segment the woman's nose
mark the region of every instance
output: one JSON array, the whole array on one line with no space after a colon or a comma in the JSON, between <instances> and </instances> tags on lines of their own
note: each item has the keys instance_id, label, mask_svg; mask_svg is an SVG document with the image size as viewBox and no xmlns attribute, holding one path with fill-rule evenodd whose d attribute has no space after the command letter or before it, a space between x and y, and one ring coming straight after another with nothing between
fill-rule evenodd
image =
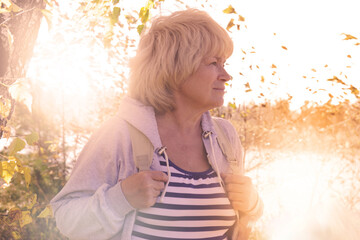
<instances>
[{"instance_id":1,"label":"woman's nose","mask_svg":"<svg viewBox=\"0 0 360 240\"><path fill-rule=\"evenodd\" d=\"M232 79L232 76L227 73L227 71L223 68L222 67L222 72L220 76L220 80L224 81L228 81Z\"/></svg>"}]
</instances>

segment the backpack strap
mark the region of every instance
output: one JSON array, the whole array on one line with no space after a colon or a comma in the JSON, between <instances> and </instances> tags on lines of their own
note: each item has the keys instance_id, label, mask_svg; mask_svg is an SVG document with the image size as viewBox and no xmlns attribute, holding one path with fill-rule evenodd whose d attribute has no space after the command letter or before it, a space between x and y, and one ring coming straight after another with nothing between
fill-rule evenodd
<instances>
[{"instance_id":1,"label":"backpack strap","mask_svg":"<svg viewBox=\"0 0 360 240\"><path fill-rule=\"evenodd\" d=\"M150 166L152 162L154 150L154 146L153 145L147 137L139 130L131 124L127 122L128 127L132 144L133 156L136 168L140 171L150 170Z\"/></svg>"},{"instance_id":2,"label":"backpack strap","mask_svg":"<svg viewBox=\"0 0 360 240\"><path fill-rule=\"evenodd\" d=\"M232 171L232 173L236 174L240 173L239 159L237 159L231 142L229 136L225 132L223 128L219 122L223 120L219 118L212 118L213 122L214 128L217 134L217 140L222 152L224 155L229 164Z\"/></svg>"}]
</instances>

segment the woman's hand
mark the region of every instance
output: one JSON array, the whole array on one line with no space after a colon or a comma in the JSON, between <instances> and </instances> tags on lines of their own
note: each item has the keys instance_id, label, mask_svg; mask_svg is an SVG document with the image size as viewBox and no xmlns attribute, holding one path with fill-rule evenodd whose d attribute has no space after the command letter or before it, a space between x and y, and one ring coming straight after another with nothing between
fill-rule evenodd
<instances>
[{"instance_id":1,"label":"woman's hand","mask_svg":"<svg viewBox=\"0 0 360 240\"><path fill-rule=\"evenodd\" d=\"M234 209L246 214L248 212L252 210L257 204L258 198L258 194L252 183L251 179L249 177L241 175L225 174L220 174L225 184L225 188L227 192L228 197Z\"/></svg>"},{"instance_id":2,"label":"woman's hand","mask_svg":"<svg viewBox=\"0 0 360 240\"><path fill-rule=\"evenodd\" d=\"M121 187L124 194L127 200L134 208L138 209L151 207L156 203L156 199L164 188L165 184L168 180L168 176L164 173L160 171L142 171L135 174L121 181Z\"/></svg>"}]
</instances>

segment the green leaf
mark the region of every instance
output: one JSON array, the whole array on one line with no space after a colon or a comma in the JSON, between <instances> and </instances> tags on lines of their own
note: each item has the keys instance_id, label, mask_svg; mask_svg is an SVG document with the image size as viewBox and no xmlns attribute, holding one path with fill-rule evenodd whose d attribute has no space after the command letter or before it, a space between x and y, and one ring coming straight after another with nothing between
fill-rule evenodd
<instances>
[{"instance_id":1,"label":"green leaf","mask_svg":"<svg viewBox=\"0 0 360 240\"><path fill-rule=\"evenodd\" d=\"M230 6L222 11L226 14L228 14L235 13L236 15L236 12L234 8L230 5L228 5Z\"/></svg>"},{"instance_id":2,"label":"green leaf","mask_svg":"<svg viewBox=\"0 0 360 240\"><path fill-rule=\"evenodd\" d=\"M140 25L137 27L137 31L140 36L143 30L144 26L145 25L142 25L144 24Z\"/></svg>"},{"instance_id":3,"label":"green leaf","mask_svg":"<svg viewBox=\"0 0 360 240\"><path fill-rule=\"evenodd\" d=\"M39 139L39 135L35 132L31 133L31 134L26 136L25 139L28 145L32 145L38 141Z\"/></svg>"},{"instance_id":4,"label":"green leaf","mask_svg":"<svg viewBox=\"0 0 360 240\"><path fill-rule=\"evenodd\" d=\"M17 138L13 140L9 147L9 155L13 156L13 155L19 151L20 151L24 148L26 144L25 143L22 139L18 138Z\"/></svg>"},{"instance_id":5,"label":"green leaf","mask_svg":"<svg viewBox=\"0 0 360 240\"><path fill-rule=\"evenodd\" d=\"M53 214L52 209L50 205L48 205L38 216L38 218L49 218L53 217Z\"/></svg>"}]
</instances>

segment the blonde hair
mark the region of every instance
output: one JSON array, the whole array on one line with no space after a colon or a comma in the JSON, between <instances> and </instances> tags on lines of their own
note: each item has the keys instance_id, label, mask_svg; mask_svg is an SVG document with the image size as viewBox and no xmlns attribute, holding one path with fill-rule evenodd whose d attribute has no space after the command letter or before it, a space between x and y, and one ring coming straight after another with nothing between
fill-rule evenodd
<instances>
[{"instance_id":1,"label":"blonde hair","mask_svg":"<svg viewBox=\"0 0 360 240\"><path fill-rule=\"evenodd\" d=\"M136 55L130 62L130 72L129 95L147 105L153 106L156 112L162 113L173 110L175 106L173 93L178 90L182 83L197 70L200 64L205 57L222 57L226 59L232 54L233 48L233 43L226 31L205 12L194 9L187 9L187 10L175 12L169 16L162 16L155 19L152 23L151 28L142 35L139 44Z\"/></svg>"}]
</instances>

